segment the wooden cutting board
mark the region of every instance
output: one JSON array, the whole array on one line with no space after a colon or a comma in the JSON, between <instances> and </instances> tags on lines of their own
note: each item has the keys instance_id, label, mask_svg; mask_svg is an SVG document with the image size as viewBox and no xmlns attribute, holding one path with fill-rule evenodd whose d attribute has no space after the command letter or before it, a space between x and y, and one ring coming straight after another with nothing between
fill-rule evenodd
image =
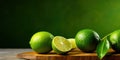
<instances>
[{"instance_id":1,"label":"wooden cutting board","mask_svg":"<svg viewBox=\"0 0 120 60\"><path fill-rule=\"evenodd\" d=\"M59 55L57 54L53 51L49 52L51 53L45 54L39 54L35 52L25 52L17 54L17 57L20 58L28 60L100 60L97 56L98 55L94 52L95 53L85 53L79 50L79 49L75 49L71 51L66 55ZM111 48L108 54L108 55L105 56L102 60L120 60L120 54L115 53Z\"/></svg>"}]
</instances>

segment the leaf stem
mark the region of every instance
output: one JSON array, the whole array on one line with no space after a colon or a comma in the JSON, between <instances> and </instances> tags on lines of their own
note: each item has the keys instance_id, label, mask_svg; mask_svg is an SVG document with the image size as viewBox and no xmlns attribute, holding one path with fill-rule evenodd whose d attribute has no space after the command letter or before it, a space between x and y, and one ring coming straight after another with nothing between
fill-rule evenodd
<instances>
[{"instance_id":1,"label":"leaf stem","mask_svg":"<svg viewBox=\"0 0 120 60\"><path fill-rule=\"evenodd\" d=\"M108 34L101 39L102 40L106 39L107 37L111 35L111 33Z\"/></svg>"}]
</instances>

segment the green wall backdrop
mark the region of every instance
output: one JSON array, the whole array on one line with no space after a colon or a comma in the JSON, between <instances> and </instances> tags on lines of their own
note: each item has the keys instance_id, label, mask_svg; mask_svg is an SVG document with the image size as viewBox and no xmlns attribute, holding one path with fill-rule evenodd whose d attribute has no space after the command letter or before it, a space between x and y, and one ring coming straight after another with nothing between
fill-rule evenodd
<instances>
[{"instance_id":1,"label":"green wall backdrop","mask_svg":"<svg viewBox=\"0 0 120 60\"><path fill-rule=\"evenodd\" d=\"M24 48L29 47L29 41L33 33L40 31L46 31L50 32L54 35L59 35L63 36L67 38L74 38L77 32L82 29L87 28L93 29L94 30L98 32L101 37L101 38L108 34L109 33L117 29L120 29L120 0L0 0L0 48L14 48L12 47L20 48Z\"/></svg>"}]
</instances>

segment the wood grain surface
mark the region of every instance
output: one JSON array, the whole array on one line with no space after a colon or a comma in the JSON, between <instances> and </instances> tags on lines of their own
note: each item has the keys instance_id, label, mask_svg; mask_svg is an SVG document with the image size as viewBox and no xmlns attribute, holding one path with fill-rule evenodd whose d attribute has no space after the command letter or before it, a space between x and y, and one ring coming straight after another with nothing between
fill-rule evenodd
<instances>
[{"instance_id":1,"label":"wood grain surface","mask_svg":"<svg viewBox=\"0 0 120 60\"><path fill-rule=\"evenodd\" d=\"M25 52L17 54L17 57L22 59L33 60L100 60L97 56L97 54L95 52L91 53L85 53L81 51L78 49L74 49L72 50L69 52L67 52L69 53L65 55L61 55L57 54L53 51L49 52L51 53L45 54L39 54L35 52ZM120 54L116 53L111 49L110 50L108 53L102 60L120 60Z\"/></svg>"}]
</instances>

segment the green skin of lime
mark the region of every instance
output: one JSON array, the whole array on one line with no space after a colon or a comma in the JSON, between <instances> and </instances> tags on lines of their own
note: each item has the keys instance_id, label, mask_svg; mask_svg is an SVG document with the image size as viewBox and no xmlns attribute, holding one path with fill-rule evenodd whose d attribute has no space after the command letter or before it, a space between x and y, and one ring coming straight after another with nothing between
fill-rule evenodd
<instances>
[{"instance_id":1,"label":"green skin of lime","mask_svg":"<svg viewBox=\"0 0 120 60\"><path fill-rule=\"evenodd\" d=\"M78 48L84 52L91 52L95 51L97 46L100 41L100 37L99 36L94 30L88 29L83 29L85 30L80 30L77 34L75 38L75 41Z\"/></svg>"},{"instance_id":2,"label":"green skin of lime","mask_svg":"<svg viewBox=\"0 0 120 60\"><path fill-rule=\"evenodd\" d=\"M120 30L117 30L112 33L111 34L109 37L110 39L109 40L111 44L113 49L117 52L120 52Z\"/></svg>"},{"instance_id":3,"label":"green skin of lime","mask_svg":"<svg viewBox=\"0 0 120 60\"><path fill-rule=\"evenodd\" d=\"M36 52L39 53L47 53L51 51L52 49L52 45L51 45L53 37L54 37L51 33L44 31L40 32L38 32L33 35L29 43L30 43L31 48Z\"/></svg>"}]
</instances>

